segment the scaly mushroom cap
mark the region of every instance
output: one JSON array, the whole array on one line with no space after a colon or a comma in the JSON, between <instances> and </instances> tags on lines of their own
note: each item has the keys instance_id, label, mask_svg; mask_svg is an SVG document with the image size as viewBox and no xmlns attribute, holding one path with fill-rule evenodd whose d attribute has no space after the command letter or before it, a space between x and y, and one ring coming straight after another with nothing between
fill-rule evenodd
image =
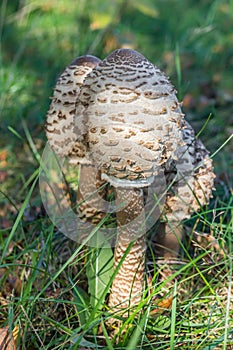
<instances>
[{"instance_id":1,"label":"scaly mushroom cap","mask_svg":"<svg viewBox=\"0 0 233 350\"><path fill-rule=\"evenodd\" d=\"M86 77L81 88L77 104L75 119L75 129L79 143L85 150L79 158L79 163L93 162L102 172L104 178L115 186L141 187L146 186L152 182L159 166L164 163L171 157L176 158L175 153L182 143L181 125L183 118L173 87L161 71L153 65L143 56L135 51L127 49L120 49L115 51L94 68Z\"/></svg>"},{"instance_id":2,"label":"scaly mushroom cap","mask_svg":"<svg viewBox=\"0 0 233 350\"><path fill-rule=\"evenodd\" d=\"M90 55L86 55L77 58L68 66L60 76L56 84L50 108L47 114L46 132L49 143L55 153L60 156L64 156L68 157L68 161L73 164L77 164L78 162L76 158L83 154L83 145L76 141L77 137L74 128L74 118L76 110L76 105L78 97L80 93L80 89L86 76L91 72L93 68L102 61L96 57ZM98 196L90 197L103 182L100 179L100 175L95 172L91 166L83 166L80 170L81 177L79 183L79 187L77 196L80 203L77 209L79 217L83 221L91 219L100 221L104 214L101 211L101 205ZM85 197L88 197L88 202L85 202Z\"/></svg>"},{"instance_id":3,"label":"scaly mushroom cap","mask_svg":"<svg viewBox=\"0 0 233 350\"><path fill-rule=\"evenodd\" d=\"M93 68L102 61L97 58L90 55L82 56L73 61L64 71L60 76L56 84L50 108L47 114L46 133L50 145L57 155L68 156L72 159L75 153L74 149L82 149L82 145L77 146L75 142L77 137L74 131L74 117L76 109L75 105L80 92L80 88L87 74L91 72Z\"/></svg>"},{"instance_id":4,"label":"scaly mushroom cap","mask_svg":"<svg viewBox=\"0 0 233 350\"><path fill-rule=\"evenodd\" d=\"M208 204L214 185L214 180L215 176L213 172L212 160L209 157L209 153L203 144L195 135L194 131L187 121L183 119L182 126L182 132L184 145L178 149L177 160L170 160L165 166L165 174L168 191L164 211L164 215L167 221L173 222L178 221L180 222L186 218L190 217L192 213L200 209L204 205Z\"/></svg>"}]
</instances>

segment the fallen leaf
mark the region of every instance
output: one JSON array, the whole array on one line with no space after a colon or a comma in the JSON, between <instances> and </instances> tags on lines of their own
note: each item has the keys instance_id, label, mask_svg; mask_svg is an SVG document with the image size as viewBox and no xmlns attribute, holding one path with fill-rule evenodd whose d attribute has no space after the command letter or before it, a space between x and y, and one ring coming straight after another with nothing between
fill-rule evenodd
<instances>
[{"instance_id":1,"label":"fallen leaf","mask_svg":"<svg viewBox=\"0 0 233 350\"><path fill-rule=\"evenodd\" d=\"M22 282L19 276L18 277L19 272L18 268L14 273L9 273L9 270L5 268L0 268L0 272L1 292L6 295L10 295L12 292L13 290L15 295L20 295L20 294L22 287Z\"/></svg>"},{"instance_id":2,"label":"fallen leaf","mask_svg":"<svg viewBox=\"0 0 233 350\"><path fill-rule=\"evenodd\" d=\"M112 16L111 14L103 13L98 13L100 12L92 14L92 22L90 26L90 29L93 30L98 30L106 28L111 22L112 20Z\"/></svg>"},{"instance_id":3,"label":"fallen leaf","mask_svg":"<svg viewBox=\"0 0 233 350\"><path fill-rule=\"evenodd\" d=\"M11 333L9 330L9 326L5 326L7 327L0 328L0 349L3 350L16 350L16 343L19 331L19 330L18 326L15 327Z\"/></svg>"},{"instance_id":4,"label":"fallen leaf","mask_svg":"<svg viewBox=\"0 0 233 350\"><path fill-rule=\"evenodd\" d=\"M4 149L0 151L0 167L5 167L7 164L7 158L8 154L7 150L4 150Z\"/></svg>"},{"instance_id":5,"label":"fallen leaf","mask_svg":"<svg viewBox=\"0 0 233 350\"><path fill-rule=\"evenodd\" d=\"M187 93L184 97L182 103L183 107L187 109L194 109L196 106L197 102L193 95L189 93Z\"/></svg>"},{"instance_id":6,"label":"fallen leaf","mask_svg":"<svg viewBox=\"0 0 233 350\"><path fill-rule=\"evenodd\" d=\"M156 302L155 306L157 307L151 311L150 314L151 315L155 315L155 316L162 313L167 310L172 308L172 302L173 298L171 296L170 298L166 298L161 300L161 301Z\"/></svg>"},{"instance_id":7,"label":"fallen leaf","mask_svg":"<svg viewBox=\"0 0 233 350\"><path fill-rule=\"evenodd\" d=\"M0 182L4 182L6 179L8 175L6 171L0 171Z\"/></svg>"}]
</instances>

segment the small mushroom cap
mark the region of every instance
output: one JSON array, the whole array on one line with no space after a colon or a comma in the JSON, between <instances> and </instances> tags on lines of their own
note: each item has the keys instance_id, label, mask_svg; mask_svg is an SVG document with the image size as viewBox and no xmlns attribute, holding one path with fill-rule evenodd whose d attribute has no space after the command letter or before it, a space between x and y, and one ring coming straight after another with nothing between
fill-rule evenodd
<instances>
[{"instance_id":1,"label":"small mushroom cap","mask_svg":"<svg viewBox=\"0 0 233 350\"><path fill-rule=\"evenodd\" d=\"M81 88L76 107L75 122L75 131L80 145L84 146L83 157L76 157L81 164L87 161L95 164L102 172L103 178L115 186L139 187L146 186L151 183L157 173L157 169L171 157L175 157L175 153L182 143L181 127L183 116L173 87L163 73L142 55L134 50L120 49L115 51L95 67L86 77Z\"/></svg>"},{"instance_id":2,"label":"small mushroom cap","mask_svg":"<svg viewBox=\"0 0 233 350\"><path fill-rule=\"evenodd\" d=\"M74 118L76 107L76 102L80 92L80 88L87 74L97 65L101 62L98 58L90 55L86 55L77 58L68 66L60 76L56 84L50 107L48 113L47 112L46 132L50 145L57 154L61 156L69 156L71 160L77 152L75 150L79 149L80 153L82 150L82 145L76 144L76 134L74 131Z\"/></svg>"},{"instance_id":3,"label":"small mushroom cap","mask_svg":"<svg viewBox=\"0 0 233 350\"><path fill-rule=\"evenodd\" d=\"M170 160L165 166L165 175L168 191L163 214L166 219L171 222L184 220L185 218L189 218L193 212L198 210L209 202L214 186L214 180L215 176L213 172L213 168L212 161L209 156L209 153L201 141L196 137L193 129L186 120L183 120L182 127L182 131L184 146L179 148L177 155L177 160Z\"/></svg>"}]
</instances>

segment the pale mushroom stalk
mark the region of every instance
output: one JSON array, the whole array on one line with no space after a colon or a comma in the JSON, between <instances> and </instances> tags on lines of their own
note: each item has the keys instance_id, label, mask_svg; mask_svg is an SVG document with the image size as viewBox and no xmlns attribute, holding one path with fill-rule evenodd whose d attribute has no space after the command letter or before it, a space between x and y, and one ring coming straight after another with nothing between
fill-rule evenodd
<instances>
[{"instance_id":1,"label":"pale mushroom stalk","mask_svg":"<svg viewBox=\"0 0 233 350\"><path fill-rule=\"evenodd\" d=\"M120 267L112 285L109 303L110 308L122 310L127 308L133 305L137 305L142 297L144 281L146 242L146 236L145 217L143 193L142 189L135 189L117 188L117 195L116 199L117 209L123 206L126 201L128 205L117 211L117 239L114 252L114 268L117 269L120 265ZM128 248L130 243L132 244L128 253L125 257L124 255Z\"/></svg>"},{"instance_id":2,"label":"pale mushroom stalk","mask_svg":"<svg viewBox=\"0 0 233 350\"><path fill-rule=\"evenodd\" d=\"M105 201L106 191L105 181L101 180L101 175L100 171L97 171L95 167L91 165L81 165L79 171L79 178L77 198L78 207L77 209L80 220L89 221L94 225L99 223L102 218L106 215L107 211L107 201Z\"/></svg>"},{"instance_id":3,"label":"pale mushroom stalk","mask_svg":"<svg viewBox=\"0 0 233 350\"><path fill-rule=\"evenodd\" d=\"M177 258L180 246L180 242L182 239L183 233L183 229L181 224L174 221L174 222L165 223L163 222L159 223L158 227L156 231L156 236L157 246L156 253L158 257L163 257L164 260L172 260L173 258Z\"/></svg>"}]
</instances>

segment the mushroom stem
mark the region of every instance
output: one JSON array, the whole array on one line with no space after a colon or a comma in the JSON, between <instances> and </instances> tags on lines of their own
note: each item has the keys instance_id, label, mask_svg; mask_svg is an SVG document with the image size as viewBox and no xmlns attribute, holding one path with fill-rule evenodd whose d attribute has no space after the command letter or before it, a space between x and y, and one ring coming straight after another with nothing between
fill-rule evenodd
<instances>
[{"instance_id":1,"label":"mushroom stem","mask_svg":"<svg viewBox=\"0 0 233 350\"><path fill-rule=\"evenodd\" d=\"M103 217L106 213L106 203L104 199L106 189L104 185L105 183L101 178L101 172L91 165L81 165L79 173L79 184L77 196L78 201L79 205L78 207L79 215L82 219L91 221L93 225L94 224L98 223Z\"/></svg>"},{"instance_id":2,"label":"mushroom stem","mask_svg":"<svg viewBox=\"0 0 233 350\"><path fill-rule=\"evenodd\" d=\"M121 310L136 305L140 300L142 295L144 282L145 266L146 237L145 216L143 196L143 189L135 189L117 188L116 193L116 202L117 208L124 207L117 212L117 239L114 254L114 267L115 269L120 265L119 269L112 285L109 303L110 307L115 310ZM133 243L129 251L125 257L124 256L131 241Z\"/></svg>"},{"instance_id":3,"label":"mushroom stem","mask_svg":"<svg viewBox=\"0 0 233 350\"><path fill-rule=\"evenodd\" d=\"M156 243L155 248L157 257L161 258L161 263L157 262L158 266L161 265L162 268L160 272L163 280L165 280L169 277L174 273L172 266L178 257L180 246L180 242L183 236L183 227L176 222L172 222L170 223L159 223L158 227L156 231ZM166 286L171 286L173 282L168 282Z\"/></svg>"},{"instance_id":4,"label":"mushroom stem","mask_svg":"<svg viewBox=\"0 0 233 350\"><path fill-rule=\"evenodd\" d=\"M183 233L183 229L181 225L177 225L180 223L160 223L157 229L156 234L156 251L158 256L164 258L164 260L168 260L173 258L177 258L179 252L180 246L180 240L182 239Z\"/></svg>"},{"instance_id":5,"label":"mushroom stem","mask_svg":"<svg viewBox=\"0 0 233 350\"><path fill-rule=\"evenodd\" d=\"M78 229L78 238L80 242L88 238L96 225L100 223L100 222L106 216L107 210L105 198L106 194L106 188L105 183L101 178L101 172L92 165L81 164L79 170L79 178L77 195L77 199ZM96 244L95 240L96 236L90 238L89 243L91 246Z\"/></svg>"}]
</instances>

